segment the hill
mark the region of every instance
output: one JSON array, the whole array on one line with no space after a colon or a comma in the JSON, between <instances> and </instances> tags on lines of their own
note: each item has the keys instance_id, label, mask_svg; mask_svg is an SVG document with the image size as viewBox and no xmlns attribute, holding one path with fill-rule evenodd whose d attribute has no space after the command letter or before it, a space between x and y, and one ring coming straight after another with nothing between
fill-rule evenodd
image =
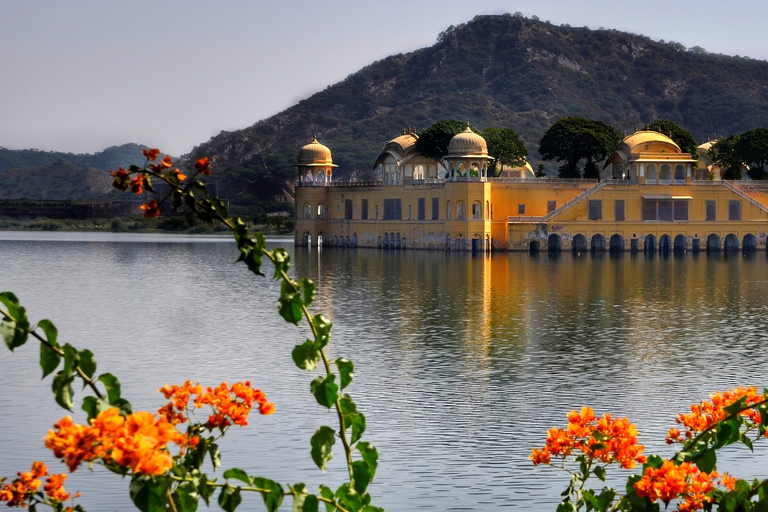
<instances>
[{"instance_id":1,"label":"hill","mask_svg":"<svg viewBox=\"0 0 768 512\"><path fill-rule=\"evenodd\" d=\"M2 182L0 189L0 199L15 199L19 198L49 200L70 200L99 198L103 197L112 190L111 184L112 178L109 174L99 169L89 168L82 169L70 163L62 161L34 168L19 168L3 171L0 175Z\"/></svg>"},{"instance_id":2,"label":"hill","mask_svg":"<svg viewBox=\"0 0 768 512\"><path fill-rule=\"evenodd\" d=\"M699 46L688 50L678 43L658 41L619 31L557 26L534 19L505 15L475 17L471 22L447 29L433 46L380 60L288 109L242 130L221 133L192 150L189 159L211 156L222 195L246 201L258 197L262 202L288 188L294 177L293 164L299 147L309 142L314 132L333 152L334 160L339 166L334 179L370 176L372 165L382 146L409 125L423 130L440 119L470 120L475 127L509 127L520 133L534 162L538 159L538 142L546 129L561 116L576 115L603 121L627 131L658 118L670 119L690 130L699 140L716 134L740 133L751 128L768 125L768 63L747 58L711 54ZM261 193L261 177L269 177L267 194Z\"/></svg>"},{"instance_id":3,"label":"hill","mask_svg":"<svg viewBox=\"0 0 768 512\"><path fill-rule=\"evenodd\" d=\"M130 143L117 146L113 146L92 154L78 154L32 149L16 150L0 147L0 172L16 168L36 168L59 162L67 162L79 168L92 168L104 171L115 170L120 167L124 167L137 162L137 156L141 156L141 150L147 147L139 144Z\"/></svg>"}]
</instances>

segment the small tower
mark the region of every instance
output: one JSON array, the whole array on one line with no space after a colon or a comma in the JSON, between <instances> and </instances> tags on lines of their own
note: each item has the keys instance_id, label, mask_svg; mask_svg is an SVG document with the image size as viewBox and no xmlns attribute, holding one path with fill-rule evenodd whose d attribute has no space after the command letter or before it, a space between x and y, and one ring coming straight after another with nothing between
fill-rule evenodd
<instances>
[{"instance_id":1,"label":"small tower","mask_svg":"<svg viewBox=\"0 0 768 512\"><path fill-rule=\"evenodd\" d=\"M473 132L467 122L466 129L452 138L448 147L448 154L445 158L449 168L449 179L453 181L460 179L464 179L470 181L472 170L476 172L481 181L485 181L487 175L488 163L494 159L488 155L486 140L483 137Z\"/></svg>"},{"instance_id":2,"label":"small tower","mask_svg":"<svg viewBox=\"0 0 768 512\"><path fill-rule=\"evenodd\" d=\"M313 140L308 144L300 148L298 155L296 167L297 167L300 185L314 185L321 186L332 181L332 169L338 166L332 163L332 157L330 149L324 145L318 142L317 138L313 134Z\"/></svg>"}]
</instances>

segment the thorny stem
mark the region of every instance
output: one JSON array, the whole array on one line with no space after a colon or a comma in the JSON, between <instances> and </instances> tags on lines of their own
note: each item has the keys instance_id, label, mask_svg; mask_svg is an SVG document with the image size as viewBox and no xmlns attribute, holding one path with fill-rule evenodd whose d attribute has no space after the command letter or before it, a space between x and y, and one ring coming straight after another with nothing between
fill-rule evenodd
<instances>
[{"instance_id":1,"label":"thorny stem","mask_svg":"<svg viewBox=\"0 0 768 512\"><path fill-rule=\"evenodd\" d=\"M61 357L65 356L64 351L60 348L53 345L48 340L37 333L35 329L27 329L27 334L33 336L42 344L46 346ZM102 400L103 396L93 380L85 374L81 367L78 364L75 368L78 375L93 391L96 396ZM12 322L18 321L10 315L10 313L0 308L0 315Z\"/></svg>"}]
</instances>

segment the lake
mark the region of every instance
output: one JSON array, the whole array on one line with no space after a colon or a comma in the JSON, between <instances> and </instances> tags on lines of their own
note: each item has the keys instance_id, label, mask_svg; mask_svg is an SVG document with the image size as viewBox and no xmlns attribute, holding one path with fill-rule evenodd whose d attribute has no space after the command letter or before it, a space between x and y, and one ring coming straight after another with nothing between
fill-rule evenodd
<instances>
[{"instance_id":1,"label":"lake","mask_svg":"<svg viewBox=\"0 0 768 512\"><path fill-rule=\"evenodd\" d=\"M312 277L318 285L318 297L312 309L334 319L330 357L345 357L355 362L355 379L348 390L368 419L365 437L380 451L379 469L370 490L374 504L390 510L554 510L569 475L552 467L534 467L527 458L533 448L543 446L547 428L565 425L567 412L591 404L597 414L625 415L636 424L647 453L674 454L663 440L676 415L713 392L741 385L765 386L768 271L766 254L692 254L649 258L641 254L558 256L506 253L487 256L437 252L294 248L290 240L270 239L270 246L284 245L292 255L295 275ZM309 335L307 328L286 324L275 312L279 286L270 278L256 278L235 261L236 248L228 238L137 234L0 232L0 289L16 293L33 321L48 317L58 326L60 342L94 351L99 371L115 373L135 410L155 410L165 403L157 388L189 379L208 385L248 379L276 404L275 415L253 417L248 428L231 430L223 441L223 468L236 467L281 482L338 485L346 475L339 445L325 475L316 469L309 454L309 439L318 425L334 425L335 416L316 404L308 389L314 375L294 367L290 350ZM0 357L0 446L0 476L11 476L41 459L55 471L67 471L42 444L45 433L66 412L54 403L48 378L41 382L37 347L31 343ZM71 475L65 488L84 494L78 501L90 510L132 510L127 482L97 466L92 473L84 468ZM718 465L743 477L767 476L766 450L758 445L754 456L743 448L724 452ZM264 510L259 496L247 494L239 510ZM626 471L614 469L614 485L626 477Z\"/></svg>"}]
</instances>

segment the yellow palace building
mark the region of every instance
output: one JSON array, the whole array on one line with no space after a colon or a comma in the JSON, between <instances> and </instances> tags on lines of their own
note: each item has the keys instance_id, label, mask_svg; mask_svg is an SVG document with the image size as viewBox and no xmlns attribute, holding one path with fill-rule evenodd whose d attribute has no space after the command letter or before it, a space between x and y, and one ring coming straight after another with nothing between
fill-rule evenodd
<instances>
[{"instance_id":1,"label":"yellow palace building","mask_svg":"<svg viewBox=\"0 0 768 512\"><path fill-rule=\"evenodd\" d=\"M329 246L470 251L604 251L765 250L768 227L768 184L751 181L722 181L712 167L699 164L664 134L642 130L625 137L606 161L603 180L534 178L530 166L503 171L500 178L487 175L491 160L484 138L468 129L452 138L442 163L419 154L415 149L416 133L404 133L388 143L374 164L379 180L364 182L334 182L331 150L315 140L299 149L297 165L299 180L295 190L295 239L297 246Z\"/></svg>"}]
</instances>

